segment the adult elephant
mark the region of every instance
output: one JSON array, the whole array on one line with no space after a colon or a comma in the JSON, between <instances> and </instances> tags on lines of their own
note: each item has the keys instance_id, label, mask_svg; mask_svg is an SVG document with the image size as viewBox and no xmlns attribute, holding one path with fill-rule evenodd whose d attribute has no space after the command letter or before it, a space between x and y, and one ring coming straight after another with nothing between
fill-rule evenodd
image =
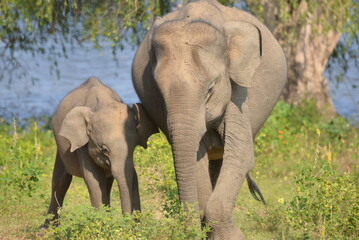
<instances>
[{"instance_id":1,"label":"adult elephant","mask_svg":"<svg viewBox=\"0 0 359 240\"><path fill-rule=\"evenodd\" d=\"M132 71L134 87L148 114L166 135L172 147L180 201L186 204L199 202L199 207L204 213L201 219L211 223L213 230L209 237L213 239L242 239L244 235L235 227L231 216L239 190L247 174L254 167L253 139L271 112L286 82L287 68L285 57L280 46L268 29L253 16L243 11L223 6L215 1L193 1L177 11L156 19L137 51L133 62Z\"/></svg>"}]
</instances>

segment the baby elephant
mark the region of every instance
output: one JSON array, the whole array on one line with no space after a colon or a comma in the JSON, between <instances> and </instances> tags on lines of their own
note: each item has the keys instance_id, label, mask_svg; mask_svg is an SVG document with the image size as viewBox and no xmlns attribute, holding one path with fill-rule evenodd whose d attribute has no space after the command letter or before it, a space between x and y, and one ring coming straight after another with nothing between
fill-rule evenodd
<instances>
[{"instance_id":1,"label":"baby elephant","mask_svg":"<svg viewBox=\"0 0 359 240\"><path fill-rule=\"evenodd\" d=\"M121 98L111 89L102 84L98 79L91 77L79 87L67 95L60 104L52 120L52 127L57 146L57 152L52 181L52 194L48 214L54 214L54 219L58 218L57 209L62 206L65 195L72 180L72 176L83 177L89 191L92 207L98 207L102 204L110 205L110 192L114 178L118 182L120 193L122 213L131 213L135 210L140 210L140 204L137 175L133 163L133 152L136 145L140 145L145 148L147 147L147 139L154 133L159 132L144 110L141 104L134 104L132 108L122 102ZM45 228L49 223L48 219L45 223Z\"/></svg>"}]
</instances>

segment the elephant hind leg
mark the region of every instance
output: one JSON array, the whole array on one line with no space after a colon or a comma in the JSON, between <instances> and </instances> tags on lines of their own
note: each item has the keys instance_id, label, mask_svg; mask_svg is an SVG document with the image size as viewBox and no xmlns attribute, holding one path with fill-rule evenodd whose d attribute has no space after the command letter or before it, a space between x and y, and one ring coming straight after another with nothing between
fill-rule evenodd
<instances>
[{"instance_id":1,"label":"elephant hind leg","mask_svg":"<svg viewBox=\"0 0 359 240\"><path fill-rule=\"evenodd\" d=\"M105 205L110 206L110 199L111 191L114 179L114 177L112 176L110 176L106 178L106 191L108 202L109 203L104 203Z\"/></svg>"},{"instance_id":2,"label":"elephant hind leg","mask_svg":"<svg viewBox=\"0 0 359 240\"><path fill-rule=\"evenodd\" d=\"M254 164L253 139L252 132L248 118L248 108L243 104L241 110L231 102L227 107L226 115L225 115L224 150L223 161L215 188L208 201L205 214L213 229L209 237L211 239L243 239L243 235L241 232L235 225L232 218L232 212L235 206L236 198L248 172L253 168Z\"/></svg>"},{"instance_id":3,"label":"elephant hind leg","mask_svg":"<svg viewBox=\"0 0 359 240\"><path fill-rule=\"evenodd\" d=\"M209 163L209 172L211 180L212 185L212 189L214 189L217 182L222 165L223 161L223 159L219 159L215 160L210 160Z\"/></svg>"},{"instance_id":4,"label":"elephant hind leg","mask_svg":"<svg viewBox=\"0 0 359 240\"><path fill-rule=\"evenodd\" d=\"M141 211L140 197L139 193L138 178L137 174L135 169L133 169L134 173L133 178L132 195L133 199L132 205L133 211Z\"/></svg>"},{"instance_id":5,"label":"elephant hind leg","mask_svg":"<svg viewBox=\"0 0 359 240\"><path fill-rule=\"evenodd\" d=\"M50 221L58 219L58 213L57 209L62 207L64 198L67 191L71 183L72 179L72 175L68 174L66 170L63 162L58 152L57 151L56 157L55 164L53 172L52 181L52 188L51 199L47 214L52 214L55 216L50 220L51 219L46 219L43 227L47 227L50 223Z\"/></svg>"}]
</instances>

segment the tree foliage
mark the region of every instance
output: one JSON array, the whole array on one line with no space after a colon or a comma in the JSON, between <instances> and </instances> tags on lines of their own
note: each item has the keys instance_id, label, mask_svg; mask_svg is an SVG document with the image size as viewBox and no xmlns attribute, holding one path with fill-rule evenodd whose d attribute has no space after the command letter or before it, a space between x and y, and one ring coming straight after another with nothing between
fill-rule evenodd
<instances>
[{"instance_id":1,"label":"tree foliage","mask_svg":"<svg viewBox=\"0 0 359 240\"><path fill-rule=\"evenodd\" d=\"M100 47L100 42L103 40L109 41L114 50L123 49L123 39L138 44L143 37L146 29L148 29L154 15L160 15L160 1L152 0L148 1L130 0L108 0L104 1L82 0L2 0L0 3L0 48L1 46L0 57L4 60L2 67L0 63L0 80L4 78L4 74L11 77L11 72L20 65L15 56L15 51L20 50L34 54L46 54L49 59L56 65L56 57L66 55L68 50L65 43L80 44L86 41L92 41L96 47Z\"/></svg>"},{"instance_id":2,"label":"tree foliage","mask_svg":"<svg viewBox=\"0 0 359 240\"><path fill-rule=\"evenodd\" d=\"M293 46L297 44L301 28L309 25L314 29L311 38L320 35L327 35L330 31L346 35L344 41L339 43L336 47L333 53L334 58L344 57L345 53L352 54L350 57L355 57L355 50L349 47L358 43L358 34L359 26L357 22L359 18L359 6L357 0L331 0L317 1L295 0L246 0L250 10L256 16L268 26L276 37L284 47Z\"/></svg>"},{"instance_id":3,"label":"tree foliage","mask_svg":"<svg viewBox=\"0 0 359 240\"><path fill-rule=\"evenodd\" d=\"M148 0L144 1L134 0L107 0L103 1L85 0L2 0L0 4L0 40L5 44L5 48L13 49L18 48L25 50L40 50L33 47L43 44L50 34L58 34L66 39L71 38L81 42L89 39L97 44L100 39L105 38L118 46L123 39L127 37L126 31L131 30L137 43L148 28L154 16L165 14L189 1L187 0ZM269 26L271 30L282 31L290 36L284 35L284 38L295 41L295 29L309 22L316 26L316 30L325 33L331 30L347 33L352 37L356 36L358 29L356 22L359 17L357 0L344 0L338 1L334 0L316 1L294 0L246 0L247 5L252 12ZM219 0L222 4L232 5L242 1L230 0Z\"/></svg>"},{"instance_id":4,"label":"tree foliage","mask_svg":"<svg viewBox=\"0 0 359 240\"><path fill-rule=\"evenodd\" d=\"M355 0L327 0L319 1L297 0L246 0L251 12L262 20L270 29L281 44L287 57L288 65L288 84L284 90L283 97L288 102L300 103L305 98L309 97L314 98L319 106L322 107L331 103L327 81L323 75L330 57L332 65L341 66L343 76L348 68L349 58L358 55L357 47L358 43L358 26L357 22L359 18L358 2ZM345 41L339 41L344 34ZM333 105L330 109L334 110Z\"/></svg>"},{"instance_id":5,"label":"tree foliage","mask_svg":"<svg viewBox=\"0 0 359 240\"><path fill-rule=\"evenodd\" d=\"M5 44L5 49L21 49L27 51L38 51L42 52L46 50L43 44L47 42L50 35L54 35L65 40L74 40L81 42L88 40L92 41L98 46L100 40L105 39L110 40L113 46L122 46L121 41L127 37L126 33L130 28L134 35L140 39L141 30L148 29L152 16L160 14L157 1L140 1L108 0L104 1L64 0L26 0L22 1L18 0L3 0L0 4L0 41Z\"/></svg>"},{"instance_id":6,"label":"tree foliage","mask_svg":"<svg viewBox=\"0 0 359 240\"><path fill-rule=\"evenodd\" d=\"M113 53L123 48L123 42L126 41L136 45L140 43L155 16L165 14L185 4L188 0L57 0L1 0L0 5L0 58L4 59L0 75L0 81L6 71L11 71L18 63L14 55L14 51L20 49L34 54L39 53L47 53L52 59L59 55L66 55L65 41L74 44L92 41L97 48L104 40L109 41L113 49ZM332 54L346 70L348 56L358 57L357 49L348 47L354 42L358 44L357 38L359 13L358 0L327 0L319 1L297 0L218 0L224 5L244 7L267 25L284 48L288 60L289 72L289 85L285 92L287 100L294 99L302 99L304 95L318 98L318 102L327 103L329 95L325 80L322 76L329 58ZM314 61L297 61L302 55L306 59L315 55ZM346 42L338 42L344 32ZM56 52L60 45L63 51ZM310 90L320 88L315 93ZM301 84L302 89L297 88Z\"/></svg>"}]
</instances>

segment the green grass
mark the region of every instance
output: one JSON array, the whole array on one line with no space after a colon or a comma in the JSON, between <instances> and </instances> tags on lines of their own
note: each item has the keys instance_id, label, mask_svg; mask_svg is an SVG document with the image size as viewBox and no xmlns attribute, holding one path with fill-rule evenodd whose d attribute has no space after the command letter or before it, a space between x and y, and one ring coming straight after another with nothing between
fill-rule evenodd
<instances>
[{"instance_id":1,"label":"green grass","mask_svg":"<svg viewBox=\"0 0 359 240\"><path fill-rule=\"evenodd\" d=\"M247 239L359 239L359 217L358 169L359 151L359 129L350 126L346 120L340 117L330 117L321 115L313 102L309 101L298 107L279 102L268 120L257 137L255 147L256 165L251 174L261 189L268 204L264 205L252 198L246 185L240 191L233 216L236 223L245 234ZM163 134L156 134L150 138L147 150L136 148L134 159L139 178L142 207L142 213L134 216L121 216L120 211L119 191L115 185L112 194L112 208L97 210L91 209L87 190L82 179L74 178L65 200L64 206L61 210L61 225L57 228L51 228L43 235L37 230L44 220L50 198L51 178L56 148L51 131L43 127L39 128L35 122L30 122L26 128L19 128L16 123L8 124L0 119L0 239L199 239L205 233L192 225L193 213L184 213L178 199L171 150Z\"/></svg>"}]
</instances>

